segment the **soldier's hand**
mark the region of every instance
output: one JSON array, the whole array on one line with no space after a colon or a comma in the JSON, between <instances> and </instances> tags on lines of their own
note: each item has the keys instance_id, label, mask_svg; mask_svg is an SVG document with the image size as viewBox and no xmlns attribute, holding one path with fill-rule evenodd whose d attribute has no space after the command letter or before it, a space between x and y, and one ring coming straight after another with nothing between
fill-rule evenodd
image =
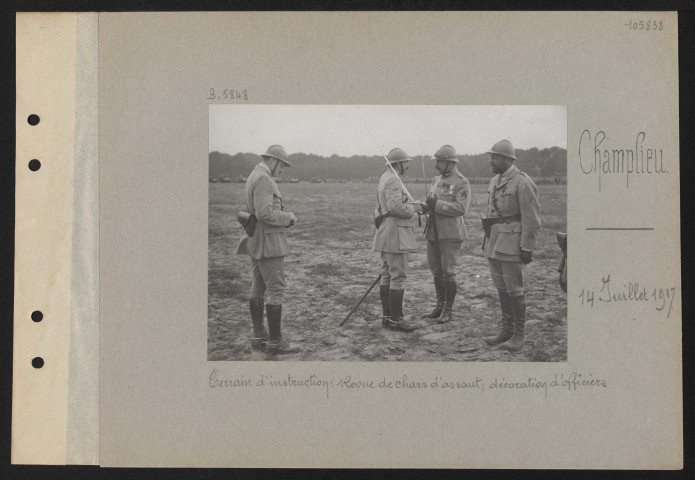
<instances>
[{"instance_id":1,"label":"soldier's hand","mask_svg":"<svg viewBox=\"0 0 695 480\"><path fill-rule=\"evenodd\" d=\"M521 252L521 261L526 264L530 263L532 260L532 253L531 251L522 249Z\"/></svg>"},{"instance_id":2,"label":"soldier's hand","mask_svg":"<svg viewBox=\"0 0 695 480\"><path fill-rule=\"evenodd\" d=\"M436 206L437 200L435 197L431 196L428 196L426 200L426 204L429 209L429 210L434 211Z\"/></svg>"},{"instance_id":3,"label":"soldier's hand","mask_svg":"<svg viewBox=\"0 0 695 480\"><path fill-rule=\"evenodd\" d=\"M290 218L290 222L289 226L291 226L295 225L296 221L297 221L297 217L296 216L293 212L289 212Z\"/></svg>"},{"instance_id":4,"label":"soldier's hand","mask_svg":"<svg viewBox=\"0 0 695 480\"><path fill-rule=\"evenodd\" d=\"M426 214L429 212L429 208L426 203L427 202L421 201L416 201L416 203L421 211L421 213Z\"/></svg>"}]
</instances>

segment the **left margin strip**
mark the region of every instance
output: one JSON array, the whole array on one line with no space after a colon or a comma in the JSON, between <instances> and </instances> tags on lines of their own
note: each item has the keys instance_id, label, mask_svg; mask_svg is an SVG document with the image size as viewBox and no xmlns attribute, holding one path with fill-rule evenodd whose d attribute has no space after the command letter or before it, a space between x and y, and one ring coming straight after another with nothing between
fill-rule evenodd
<instances>
[{"instance_id":1,"label":"left margin strip","mask_svg":"<svg viewBox=\"0 0 695 480\"><path fill-rule=\"evenodd\" d=\"M13 367L12 434L11 462L17 464L66 464L71 298L71 270L73 206L73 179L75 136L76 13L19 13L16 17L16 117L15 280ZM32 172L27 166L31 159L40 160L41 168ZM40 123L33 127L26 120L31 113L39 116ZM31 313L38 310L44 317L39 323L31 320ZM43 368L33 368L32 361L37 356L44 360Z\"/></svg>"}]
</instances>

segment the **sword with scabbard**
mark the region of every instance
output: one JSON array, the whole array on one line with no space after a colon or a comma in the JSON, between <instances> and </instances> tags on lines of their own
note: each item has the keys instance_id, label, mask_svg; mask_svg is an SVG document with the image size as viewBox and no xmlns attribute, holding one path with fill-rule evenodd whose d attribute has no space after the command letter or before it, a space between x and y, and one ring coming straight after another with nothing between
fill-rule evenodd
<instances>
[{"instance_id":1,"label":"sword with scabbard","mask_svg":"<svg viewBox=\"0 0 695 480\"><path fill-rule=\"evenodd\" d=\"M367 290L361 297L356 304L343 320L339 324L339 326L343 326L349 319L361 304L376 285L382 278L382 274L379 274Z\"/></svg>"},{"instance_id":2,"label":"sword with scabbard","mask_svg":"<svg viewBox=\"0 0 695 480\"><path fill-rule=\"evenodd\" d=\"M378 147L390 168L398 179L404 192L408 198L410 203L421 205L421 203L415 201L408 191L400 177L389 161L383 150L365 123L364 125L371 137ZM347 315L339 324L339 326L343 326L349 319L381 279L383 274L379 274L366 291Z\"/></svg>"},{"instance_id":3,"label":"sword with scabbard","mask_svg":"<svg viewBox=\"0 0 695 480\"><path fill-rule=\"evenodd\" d=\"M439 238L437 225L435 216L436 214L433 208L428 213L428 220L425 228L423 234L426 234L430 226L431 226L434 238L435 251L438 261L441 274L442 283L444 280L444 267L442 258ZM422 143L421 145L421 160L423 172L423 176L425 176L424 157L422 153ZM428 193L426 184L425 183L426 197L432 192Z\"/></svg>"},{"instance_id":4,"label":"sword with scabbard","mask_svg":"<svg viewBox=\"0 0 695 480\"><path fill-rule=\"evenodd\" d=\"M441 272L442 277L441 277L444 282L444 267L442 259L439 237L438 228L436 220L436 214L433 208L428 212L428 227L431 226L434 238L435 250L436 255L439 263L439 267Z\"/></svg>"},{"instance_id":5,"label":"sword with scabbard","mask_svg":"<svg viewBox=\"0 0 695 480\"><path fill-rule=\"evenodd\" d=\"M371 137L381 152L383 157L386 161L388 166L398 179L404 192L408 198L410 203L414 204L421 205L421 203L414 200L408 191L399 175L396 171L386 155L380 144L377 141L369 129L366 124L363 124Z\"/></svg>"}]
</instances>

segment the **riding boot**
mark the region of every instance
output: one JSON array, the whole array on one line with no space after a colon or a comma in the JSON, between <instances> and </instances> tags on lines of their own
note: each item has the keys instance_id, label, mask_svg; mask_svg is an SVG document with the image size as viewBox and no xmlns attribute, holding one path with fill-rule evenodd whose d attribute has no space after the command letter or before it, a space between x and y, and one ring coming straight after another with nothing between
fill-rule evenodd
<instances>
[{"instance_id":1,"label":"riding boot","mask_svg":"<svg viewBox=\"0 0 695 480\"><path fill-rule=\"evenodd\" d=\"M391 316L390 319L390 328L396 330L408 332L415 330L417 327L408 323L404 318L402 309L404 290L389 289L389 299Z\"/></svg>"},{"instance_id":2,"label":"riding boot","mask_svg":"<svg viewBox=\"0 0 695 480\"><path fill-rule=\"evenodd\" d=\"M436 294L436 305L431 313L423 315L423 318L428 318L435 319L440 317L444 305L445 289L444 283L442 277L434 277L434 282Z\"/></svg>"},{"instance_id":3,"label":"riding boot","mask_svg":"<svg viewBox=\"0 0 695 480\"><path fill-rule=\"evenodd\" d=\"M500 348L513 352L518 352L523 348L525 339L526 301L524 295L517 297L510 297L511 306L514 326L514 333L511 338L500 346Z\"/></svg>"},{"instance_id":4,"label":"riding boot","mask_svg":"<svg viewBox=\"0 0 695 480\"><path fill-rule=\"evenodd\" d=\"M281 330L281 319L282 305L276 305L266 304L266 311L269 330L269 334L265 352L271 355L278 354L287 354L299 352L302 349L297 345L292 344L282 339Z\"/></svg>"},{"instance_id":5,"label":"riding boot","mask_svg":"<svg viewBox=\"0 0 695 480\"><path fill-rule=\"evenodd\" d=\"M382 308L382 326L386 329L389 325L391 314L389 296L389 285L380 285L380 296Z\"/></svg>"},{"instance_id":6,"label":"riding boot","mask_svg":"<svg viewBox=\"0 0 695 480\"><path fill-rule=\"evenodd\" d=\"M484 341L489 345L496 345L505 342L511 338L514 332L512 310L510 298L506 291L499 291L499 296L502 313L502 317L499 323L499 333L495 336L489 336L484 338Z\"/></svg>"},{"instance_id":7,"label":"riding boot","mask_svg":"<svg viewBox=\"0 0 695 480\"><path fill-rule=\"evenodd\" d=\"M251 347L255 350L263 350L267 342L268 336L265 329L263 319L264 298L249 298L249 306L253 327L253 336L251 339Z\"/></svg>"},{"instance_id":8,"label":"riding boot","mask_svg":"<svg viewBox=\"0 0 695 480\"><path fill-rule=\"evenodd\" d=\"M437 321L439 323L445 323L451 321L453 316L453 306L456 295L457 289L457 285L456 281L447 281L445 284L445 292L444 303L442 311L440 316Z\"/></svg>"}]
</instances>

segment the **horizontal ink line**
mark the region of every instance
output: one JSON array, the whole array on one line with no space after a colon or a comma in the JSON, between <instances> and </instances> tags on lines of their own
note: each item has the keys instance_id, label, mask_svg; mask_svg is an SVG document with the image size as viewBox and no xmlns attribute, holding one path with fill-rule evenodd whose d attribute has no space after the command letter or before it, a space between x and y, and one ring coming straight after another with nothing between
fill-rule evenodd
<instances>
[{"instance_id":1,"label":"horizontal ink line","mask_svg":"<svg viewBox=\"0 0 695 480\"><path fill-rule=\"evenodd\" d=\"M652 227L589 227L585 230L612 231L652 231L655 229Z\"/></svg>"}]
</instances>

